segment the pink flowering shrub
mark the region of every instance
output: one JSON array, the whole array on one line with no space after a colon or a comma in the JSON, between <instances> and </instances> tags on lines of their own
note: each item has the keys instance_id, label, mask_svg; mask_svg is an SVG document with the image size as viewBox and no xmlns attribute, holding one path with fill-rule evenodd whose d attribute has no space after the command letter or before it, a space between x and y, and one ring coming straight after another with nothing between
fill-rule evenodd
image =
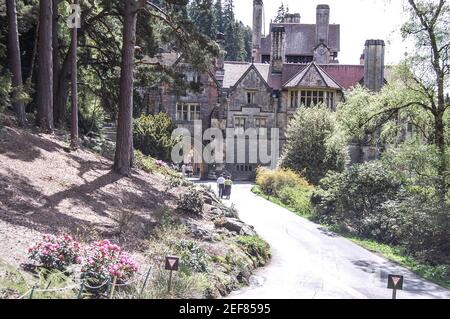
<instances>
[{"instance_id":1,"label":"pink flowering shrub","mask_svg":"<svg viewBox=\"0 0 450 319\"><path fill-rule=\"evenodd\" d=\"M87 279L92 283L100 285L109 278L117 277L117 283L125 283L137 272L139 267L138 263L125 252L124 252L120 246L113 244L108 240L104 240L100 241L97 241L91 244L88 251L82 268L83 278Z\"/></svg>"},{"instance_id":2,"label":"pink flowering shrub","mask_svg":"<svg viewBox=\"0 0 450 319\"><path fill-rule=\"evenodd\" d=\"M43 236L43 240L30 247L28 251L30 259L41 263L46 269L55 269L63 271L69 266L73 264L81 264L82 261L81 254L80 244L69 235L66 234L56 235L47 234Z\"/></svg>"}]
</instances>

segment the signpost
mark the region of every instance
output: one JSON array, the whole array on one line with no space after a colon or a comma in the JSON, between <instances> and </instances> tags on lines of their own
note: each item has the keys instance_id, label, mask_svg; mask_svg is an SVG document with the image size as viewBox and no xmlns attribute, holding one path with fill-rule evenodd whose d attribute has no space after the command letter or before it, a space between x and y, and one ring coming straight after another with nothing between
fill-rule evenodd
<instances>
[{"instance_id":1,"label":"signpost","mask_svg":"<svg viewBox=\"0 0 450 319\"><path fill-rule=\"evenodd\" d=\"M396 299L396 296L397 290L402 290L403 288L404 277L400 275L388 275L388 289L392 289L393 290L392 299Z\"/></svg>"},{"instance_id":2,"label":"signpost","mask_svg":"<svg viewBox=\"0 0 450 319\"><path fill-rule=\"evenodd\" d=\"M180 258L176 256L167 256L165 260L165 269L170 271L168 286L168 291L170 294L171 289L172 275L173 271L178 271L179 269L179 264Z\"/></svg>"}]
</instances>

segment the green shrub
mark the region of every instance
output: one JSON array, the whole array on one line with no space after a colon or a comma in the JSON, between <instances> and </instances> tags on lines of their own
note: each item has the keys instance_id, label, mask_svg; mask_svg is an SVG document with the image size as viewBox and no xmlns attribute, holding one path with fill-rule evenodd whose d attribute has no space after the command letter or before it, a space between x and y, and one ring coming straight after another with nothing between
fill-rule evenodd
<instances>
[{"instance_id":1,"label":"green shrub","mask_svg":"<svg viewBox=\"0 0 450 319\"><path fill-rule=\"evenodd\" d=\"M159 113L155 115L143 115L135 120L133 132L134 142L134 147L145 155L150 156L165 161L171 161L171 152L175 142L172 138L172 132L176 129L169 115L165 113Z\"/></svg>"},{"instance_id":2,"label":"green shrub","mask_svg":"<svg viewBox=\"0 0 450 319\"><path fill-rule=\"evenodd\" d=\"M10 105L11 84L11 82L10 77L8 73L3 72L3 69L0 65L0 113L3 113L6 108Z\"/></svg>"},{"instance_id":3,"label":"green shrub","mask_svg":"<svg viewBox=\"0 0 450 319\"><path fill-rule=\"evenodd\" d=\"M100 104L95 101L95 99L90 100L87 96L86 98L82 98L79 107L79 130L81 134L86 135L93 133L99 134L104 125L105 121L105 112Z\"/></svg>"},{"instance_id":4,"label":"green shrub","mask_svg":"<svg viewBox=\"0 0 450 319\"><path fill-rule=\"evenodd\" d=\"M306 215L307 216L313 214L313 209L311 201L311 196L313 192L312 187L307 187L297 186L295 187L284 187L279 194L279 198L283 204L287 205L298 213L302 215Z\"/></svg>"},{"instance_id":5,"label":"green shrub","mask_svg":"<svg viewBox=\"0 0 450 319\"><path fill-rule=\"evenodd\" d=\"M390 226L389 230L392 235L394 243L404 247L407 253L422 261L434 264L445 264L450 265L450 257L448 253L450 250L450 230L442 220L442 215L441 208L437 195L427 195L405 191L399 199L385 202L382 206L385 225Z\"/></svg>"},{"instance_id":6,"label":"green shrub","mask_svg":"<svg viewBox=\"0 0 450 319\"><path fill-rule=\"evenodd\" d=\"M270 247L265 241L258 236L239 236L236 240L239 245L244 248L245 251L251 256L256 257L262 261L262 264L264 264L271 258L271 254Z\"/></svg>"},{"instance_id":7,"label":"green shrub","mask_svg":"<svg viewBox=\"0 0 450 319\"><path fill-rule=\"evenodd\" d=\"M333 224L343 224L356 231L358 235L382 240L386 234L380 232L385 221L382 212L382 204L387 201L397 198L401 187L400 182L378 162L371 162L363 164L351 166L344 173L331 173L321 181L320 189L315 192L313 196L313 203L316 204L316 217L322 222Z\"/></svg>"},{"instance_id":8,"label":"green shrub","mask_svg":"<svg viewBox=\"0 0 450 319\"><path fill-rule=\"evenodd\" d=\"M204 199L202 193L194 188L189 188L187 192L181 195L181 196L178 202L178 209L179 209L185 212L190 213L197 215L201 215L203 211L203 205L205 204Z\"/></svg>"},{"instance_id":9,"label":"green shrub","mask_svg":"<svg viewBox=\"0 0 450 319\"><path fill-rule=\"evenodd\" d=\"M149 156L145 156L143 153L138 150L134 150L134 163L136 167L148 173L152 173L156 171L157 167L155 159Z\"/></svg>"},{"instance_id":10,"label":"green shrub","mask_svg":"<svg viewBox=\"0 0 450 319\"><path fill-rule=\"evenodd\" d=\"M284 148L281 158L281 167L291 169L302 174L310 183L317 184L326 175L328 171L343 171L348 156L346 150L346 145L340 145L343 143L334 143L330 142L336 125L335 114L328 108L320 105L309 108L300 107L294 118L291 122L287 130L287 142Z\"/></svg>"},{"instance_id":11,"label":"green shrub","mask_svg":"<svg viewBox=\"0 0 450 319\"><path fill-rule=\"evenodd\" d=\"M205 273L210 271L209 266L209 258L205 251L195 242L190 240L182 240L177 243L176 248L181 258L181 265L180 270L186 274L197 273Z\"/></svg>"},{"instance_id":12,"label":"green shrub","mask_svg":"<svg viewBox=\"0 0 450 319\"><path fill-rule=\"evenodd\" d=\"M298 186L305 187L309 187L308 182L300 175L291 170L287 169L283 169L271 170L263 168L258 168L257 172L256 183L263 191L267 195L278 196L282 189L288 187L294 187Z\"/></svg>"},{"instance_id":13,"label":"green shrub","mask_svg":"<svg viewBox=\"0 0 450 319\"><path fill-rule=\"evenodd\" d=\"M330 174L322 180L320 188L315 192L312 199L315 206L315 218L319 221L326 224L343 226L348 230L362 238L374 239L378 242L402 246L408 254L424 262L442 264L450 264L448 252L450 248L450 231L448 227L448 206L443 207L434 189L433 184L421 185L417 179L426 178L406 174L406 170L401 170L396 164L392 167L381 161L352 166L342 173L336 173ZM409 164L404 162L405 167Z\"/></svg>"}]
</instances>

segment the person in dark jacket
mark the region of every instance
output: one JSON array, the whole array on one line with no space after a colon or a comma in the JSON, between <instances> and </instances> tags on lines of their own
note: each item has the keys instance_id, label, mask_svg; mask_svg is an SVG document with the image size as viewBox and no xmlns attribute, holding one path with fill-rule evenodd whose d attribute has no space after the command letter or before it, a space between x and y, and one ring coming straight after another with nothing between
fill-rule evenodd
<instances>
[{"instance_id":1,"label":"person in dark jacket","mask_svg":"<svg viewBox=\"0 0 450 319\"><path fill-rule=\"evenodd\" d=\"M224 186L225 184L224 195L228 200L229 200L231 196L231 191L233 183L231 179L232 178L228 176L225 181Z\"/></svg>"}]
</instances>

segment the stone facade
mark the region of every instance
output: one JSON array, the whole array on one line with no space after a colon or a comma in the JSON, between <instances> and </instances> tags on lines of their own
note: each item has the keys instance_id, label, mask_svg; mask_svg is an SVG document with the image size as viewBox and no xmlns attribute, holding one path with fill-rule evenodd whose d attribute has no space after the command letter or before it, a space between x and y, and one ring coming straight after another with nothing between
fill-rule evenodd
<instances>
[{"instance_id":1,"label":"stone facade","mask_svg":"<svg viewBox=\"0 0 450 319\"><path fill-rule=\"evenodd\" d=\"M362 63L351 65L340 65L337 60L340 49L340 25L330 24L330 9L328 5L318 5L316 24L300 24L300 14L289 14L281 24L271 24L270 35L262 36L262 20L263 0L254 0L253 45L253 61L245 62L223 61L223 52L209 72L192 77L192 70L186 69L187 78L196 78L203 90L197 93L175 94L166 84L159 88L160 96L152 95L155 105L157 100L158 107L154 107L155 112L164 111L170 114L177 126L193 130L194 118L202 121L204 130L211 127L218 128L224 132L229 129L236 134L249 128L264 129L279 129L279 151L280 155L286 139L286 128L299 107L308 107L321 102L334 111L336 106L345 96L345 92L353 86L361 84L376 92L384 83L384 42L380 40L367 40ZM258 151L254 146L254 137L246 137L245 159L238 159L236 155L233 162L225 164L202 165L202 178L226 170L237 180L245 180L254 178L256 168L261 165L259 158L256 163L249 160L250 156ZM350 145L349 152L354 163L369 160L378 156L377 150L359 145ZM272 147L269 133L267 147L270 153ZM232 150L225 144L225 152L229 154ZM218 42L223 45L223 37L218 37ZM175 63L183 64L179 58Z\"/></svg>"}]
</instances>

